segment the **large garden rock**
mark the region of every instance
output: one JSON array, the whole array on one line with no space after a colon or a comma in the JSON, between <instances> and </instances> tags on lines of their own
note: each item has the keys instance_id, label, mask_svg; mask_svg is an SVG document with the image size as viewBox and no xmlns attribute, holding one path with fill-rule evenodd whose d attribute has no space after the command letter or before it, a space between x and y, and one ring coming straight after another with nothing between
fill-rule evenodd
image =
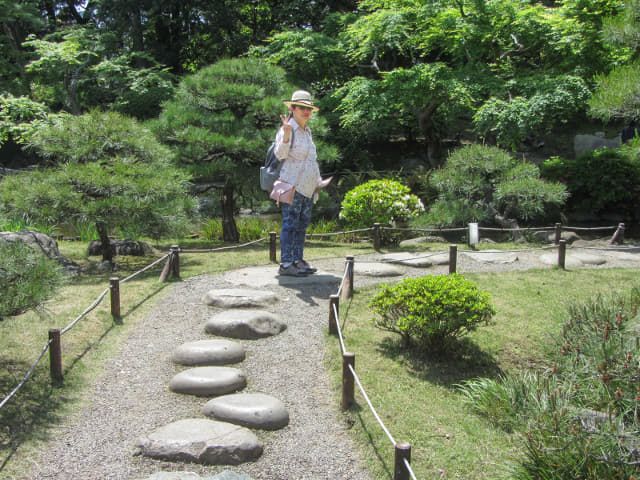
<instances>
[{"instance_id":1,"label":"large garden rock","mask_svg":"<svg viewBox=\"0 0 640 480\"><path fill-rule=\"evenodd\" d=\"M263 445L253 433L244 427L206 419L184 419L159 428L151 433L140 438L135 445L139 450L139 454L149 457L163 460L191 462L209 465L235 465L256 459L263 453Z\"/></svg>"},{"instance_id":2,"label":"large garden rock","mask_svg":"<svg viewBox=\"0 0 640 480\"><path fill-rule=\"evenodd\" d=\"M202 396L221 395L233 392L241 389L246 386L246 375L242 370L229 367L221 367L197 367L186 370L175 375L171 380L169 386L172 392Z\"/></svg>"},{"instance_id":3,"label":"large garden rock","mask_svg":"<svg viewBox=\"0 0 640 480\"><path fill-rule=\"evenodd\" d=\"M223 339L211 339L209 340L200 340L186 343L181 345L173 352L172 361L177 364L191 366L219 366L242 362L245 359L246 353L242 345L236 342Z\"/></svg>"},{"instance_id":4,"label":"large garden rock","mask_svg":"<svg viewBox=\"0 0 640 480\"><path fill-rule=\"evenodd\" d=\"M279 298L272 292L268 291L247 289L232 288L230 289L217 289L211 290L204 295L202 300L206 305L223 308L240 308L263 307L270 305L276 302Z\"/></svg>"},{"instance_id":5,"label":"large garden rock","mask_svg":"<svg viewBox=\"0 0 640 480\"><path fill-rule=\"evenodd\" d=\"M71 274L77 274L81 271L81 266L64 257L59 251L57 242L51 237L41 232L30 230L22 230L18 232L0 232L0 242L22 242L37 252L41 253L63 265L66 271Z\"/></svg>"},{"instance_id":6,"label":"large garden rock","mask_svg":"<svg viewBox=\"0 0 640 480\"><path fill-rule=\"evenodd\" d=\"M288 327L275 315L266 311L258 310L239 310L224 311L211 317L205 324L205 330L207 333L231 338L248 339L257 339L277 335Z\"/></svg>"},{"instance_id":7,"label":"large garden rock","mask_svg":"<svg viewBox=\"0 0 640 480\"><path fill-rule=\"evenodd\" d=\"M203 406L202 413L207 416L215 419L256 429L273 430L285 427L289 422L289 414L284 404L279 400L269 395L258 393L247 393L245 394L238 394L226 395L212 399Z\"/></svg>"},{"instance_id":8,"label":"large garden rock","mask_svg":"<svg viewBox=\"0 0 640 480\"><path fill-rule=\"evenodd\" d=\"M129 239L118 239L116 240L110 240L111 251L114 255L129 256L150 256L158 252L146 242ZM100 239L91 241L88 247L88 255L102 255L102 244Z\"/></svg>"}]
</instances>

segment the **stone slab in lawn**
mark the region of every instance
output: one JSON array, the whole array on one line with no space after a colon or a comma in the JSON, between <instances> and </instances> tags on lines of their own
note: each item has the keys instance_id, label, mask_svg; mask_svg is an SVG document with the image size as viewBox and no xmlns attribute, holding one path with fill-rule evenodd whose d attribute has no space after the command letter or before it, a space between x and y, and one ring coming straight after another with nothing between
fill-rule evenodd
<instances>
[{"instance_id":1,"label":"stone slab in lawn","mask_svg":"<svg viewBox=\"0 0 640 480\"><path fill-rule=\"evenodd\" d=\"M384 255L382 258L383 262L393 263L418 268L427 268L432 266L431 254L422 252L398 252Z\"/></svg>"},{"instance_id":2,"label":"stone slab in lawn","mask_svg":"<svg viewBox=\"0 0 640 480\"><path fill-rule=\"evenodd\" d=\"M507 252L496 250L484 250L480 251L470 252L469 251L461 253L464 255L479 263L498 264L508 264L517 262L519 259L518 255L512 252Z\"/></svg>"},{"instance_id":3,"label":"stone slab in lawn","mask_svg":"<svg viewBox=\"0 0 640 480\"><path fill-rule=\"evenodd\" d=\"M575 268L587 265L601 265L607 262L603 256L580 252L567 252L565 255L565 268ZM540 260L544 263L550 265L558 265L558 252L545 254L540 256Z\"/></svg>"},{"instance_id":4,"label":"stone slab in lawn","mask_svg":"<svg viewBox=\"0 0 640 480\"><path fill-rule=\"evenodd\" d=\"M379 262L371 262L367 263L361 262L354 262L354 275L361 275L373 277L386 277L401 276L403 273L402 269L397 266Z\"/></svg>"},{"instance_id":5,"label":"stone slab in lawn","mask_svg":"<svg viewBox=\"0 0 640 480\"><path fill-rule=\"evenodd\" d=\"M163 460L189 462L209 465L235 465L256 459L263 453L263 444L250 430L237 425L206 419L184 419L169 424L139 438L135 444L140 455Z\"/></svg>"},{"instance_id":6,"label":"stone slab in lawn","mask_svg":"<svg viewBox=\"0 0 640 480\"><path fill-rule=\"evenodd\" d=\"M263 338L279 334L287 328L287 325L281 321L279 317L267 311L240 309L239 310L225 311L215 315L208 320L205 325L205 331L210 334L218 335L224 337L246 339L256 339Z\"/></svg>"},{"instance_id":7,"label":"stone slab in lawn","mask_svg":"<svg viewBox=\"0 0 640 480\"><path fill-rule=\"evenodd\" d=\"M208 401L202 408L202 413L207 416L218 420L236 424L251 428L269 430L284 428L289 422L289 414L284 404L279 400L269 395L258 393L224 395Z\"/></svg>"},{"instance_id":8,"label":"stone slab in lawn","mask_svg":"<svg viewBox=\"0 0 640 480\"><path fill-rule=\"evenodd\" d=\"M213 289L209 291L204 295L202 300L206 305L223 308L230 308L265 307L279 301L275 293L269 291L261 290L233 288L228 289Z\"/></svg>"},{"instance_id":9,"label":"stone slab in lawn","mask_svg":"<svg viewBox=\"0 0 640 480\"><path fill-rule=\"evenodd\" d=\"M236 342L224 339L209 339L190 342L181 345L173 351L172 361L177 364L189 366L219 366L237 363L241 362L245 359L246 353L243 346Z\"/></svg>"},{"instance_id":10,"label":"stone slab in lawn","mask_svg":"<svg viewBox=\"0 0 640 480\"><path fill-rule=\"evenodd\" d=\"M201 396L224 395L241 389L246 386L246 374L241 370L236 368L226 367L214 366L212 367L196 367L181 372L175 375L171 380L169 386L172 392Z\"/></svg>"}]
</instances>

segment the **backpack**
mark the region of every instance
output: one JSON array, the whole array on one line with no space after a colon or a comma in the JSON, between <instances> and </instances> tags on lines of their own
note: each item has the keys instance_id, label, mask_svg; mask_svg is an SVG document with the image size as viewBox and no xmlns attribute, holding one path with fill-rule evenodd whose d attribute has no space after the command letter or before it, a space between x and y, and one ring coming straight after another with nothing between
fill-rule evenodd
<instances>
[{"instance_id":1,"label":"backpack","mask_svg":"<svg viewBox=\"0 0 640 480\"><path fill-rule=\"evenodd\" d=\"M267 150L264 166L260 167L260 185L261 189L269 192L273 189L273 184L279 177L281 166L283 162L278 159L275 154L275 140ZM292 129L290 141L292 146L294 137Z\"/></svg>"}]
</instances>

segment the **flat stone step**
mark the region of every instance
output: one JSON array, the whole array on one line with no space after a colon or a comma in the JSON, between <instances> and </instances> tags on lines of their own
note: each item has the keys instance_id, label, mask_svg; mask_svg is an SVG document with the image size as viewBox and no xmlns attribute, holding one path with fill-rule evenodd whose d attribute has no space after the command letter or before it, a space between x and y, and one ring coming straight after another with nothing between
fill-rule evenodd
<instances>
[{"instance_id":1,"label":"flat stone step","mask_svg":"<svg viewBox=\"0 0 640 480\"><path fill-rule=\"evenodd\" d=\"M355 262L354 267L354 273L355 275L359 274L372 277L391 277L403 275L403 270L397 266L386 263L376 262L371 262L367 263L363 262Z\"/></svg>"},{"instance_id":2,"label":"flat stone step","mask_svg":"<svg viewBox=\"0 0 640 480\"><path fill-rule=\"evenodd\" d=\"M197 367L180 372L173 377L170 382L169 387L172 392L202 396L224 395L241 389L246 386L246 374L241 370L236 368L215 366Z\"/></svg>"},{"instance_id":3,"label":"flat stone step","mask_svg":"<svg viewBox=\"0 0 640 480\"><path fill-rule=\"evenodd\" d=\"M241 473L237 473L229 470L225 470L212 477L208 476L204 478L197 474L192 472L157 472L146 478L145 480L253 480L253 478L247 475Z\"/></svg>"},{"instance_id":4,"label":"flat stone step","mask_svg":"<svg viewBox=\"0 0 640 480\"><path fill-rule=\"evenodd\" d=\"M398 252L384 255L382 258L383 262L393 263L418 268L427 268L432 266L433 264L429 253L413 252Z\"/></svg>"},{"instance_id":5,"label":"flat stone step","mask_svg":"<svg viewBox=\"0 0 640 480\"><path fill-rule=\"evenodd\" d=\"M210 334L217 335L224 337L244 339L257 339L277 335L286 329L287 325L281 321L279 317L267 311L255 310L240 310L224 311L211 317L205 324L205 331Z\"/></svg>"},{"instance_id":6,"label":"flat stone step","mask_svg":"<svg viewBox=\"0 0 640 480\"><path fill-rule=\"evenodd\" d=\"M204 295L202 300L206 305L223 308L240 308L265 307L278 301L278 296L274 293L269 291L248 289L233 288L229 289L215 289L211 290Z\"/></svg>"},{"instance_id":7,"label":"flat stone step","mask_svg":"<svg viewBox=\"0 0 640 480\"><path fill-rule=\"evenodd\" d=\"M138 449L138 454L153 458L172 461L190 462L208 465L236 465L259 458L263 451L263 444L250 430L237 425L206 419L183 419L159 428L147 435L143 436L136 441L135 445Z\"/></svg>"},{"instance_id":8,"label":"flat stone step","mask_svg":"<svg viewBox=\"0 0 640 480\"><path fill-rule=\"evenodd\" d=\"M571 268L574 267L579 267L585 265L600 265L606 263L606 259L602 256L580 252L566 252L565 257L565 267ZM557 265L558 261L558 252L551 254L552 253L541 255L540 260L544 263L550 265Z\"/></svg>"},{"instance_id":9,"label":"flat stone step","mask_svg":"<svg viewBox=\"0 0 640 480\"><path fill-rule=\"evenodd\" d=\"M224 339L206 339L186 343L175 349L172 356L172 361L177 364L188 366L220 366L242 362L246 356L245 348L239 343Z\"/></svg>"},{"instance_id":10,"label":"flat stone step","mask_svg":"<svg viewBox=\"0 0 640 480\"><path fill-rule=\"evenodd\" d=\"M289 422L289 414L284 404L279 400L269 395L258 393L245 393L239 394L226 395L210 400L203 406L202 411L204 415L218 420L256 429L273 430L285 427Z\"/></svg>"},{"instance_id":11,"label":"flat stone step","mask_svg":"<svg viewBox=\"0 0 640 480\"><path fill-rule=\"evenodd\" d=\"M461 254L479 263L494 264L510 264L519 261L519 258L517 254L512 252L507 252L496 250L481 250L483 251L472 252L468 251Z\"/></svg>"}]
</instances>

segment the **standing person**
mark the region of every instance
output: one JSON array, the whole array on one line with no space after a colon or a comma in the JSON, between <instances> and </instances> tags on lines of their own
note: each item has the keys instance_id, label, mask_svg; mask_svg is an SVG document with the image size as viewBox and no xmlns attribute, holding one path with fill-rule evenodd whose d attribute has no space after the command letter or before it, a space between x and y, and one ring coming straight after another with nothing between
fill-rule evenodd
<instances>
[{"instance_id":1,"label":"standing person","mask_svg":"<svg viewBox=\"0 0 640 480\"><path fill-rule=\"evenodd\" d=\"M283 101L289 108L289 116L281 116L282 125L276 135L275 155L282 163L280 174L281 179L295 186L295 196L292 204L281 204L283 221L280 239L281 249L281 262L278 275L301 276L314 273L318 270L303 259L306 230L311 220L312 207L318 197L317 188L326 186L330 180L322 180L318 166L316 148L309 128L307 124L313 113L320 109L314 105L309 91L299 90L293 93L291 100Z\"/></svg>"}]
</instances>

